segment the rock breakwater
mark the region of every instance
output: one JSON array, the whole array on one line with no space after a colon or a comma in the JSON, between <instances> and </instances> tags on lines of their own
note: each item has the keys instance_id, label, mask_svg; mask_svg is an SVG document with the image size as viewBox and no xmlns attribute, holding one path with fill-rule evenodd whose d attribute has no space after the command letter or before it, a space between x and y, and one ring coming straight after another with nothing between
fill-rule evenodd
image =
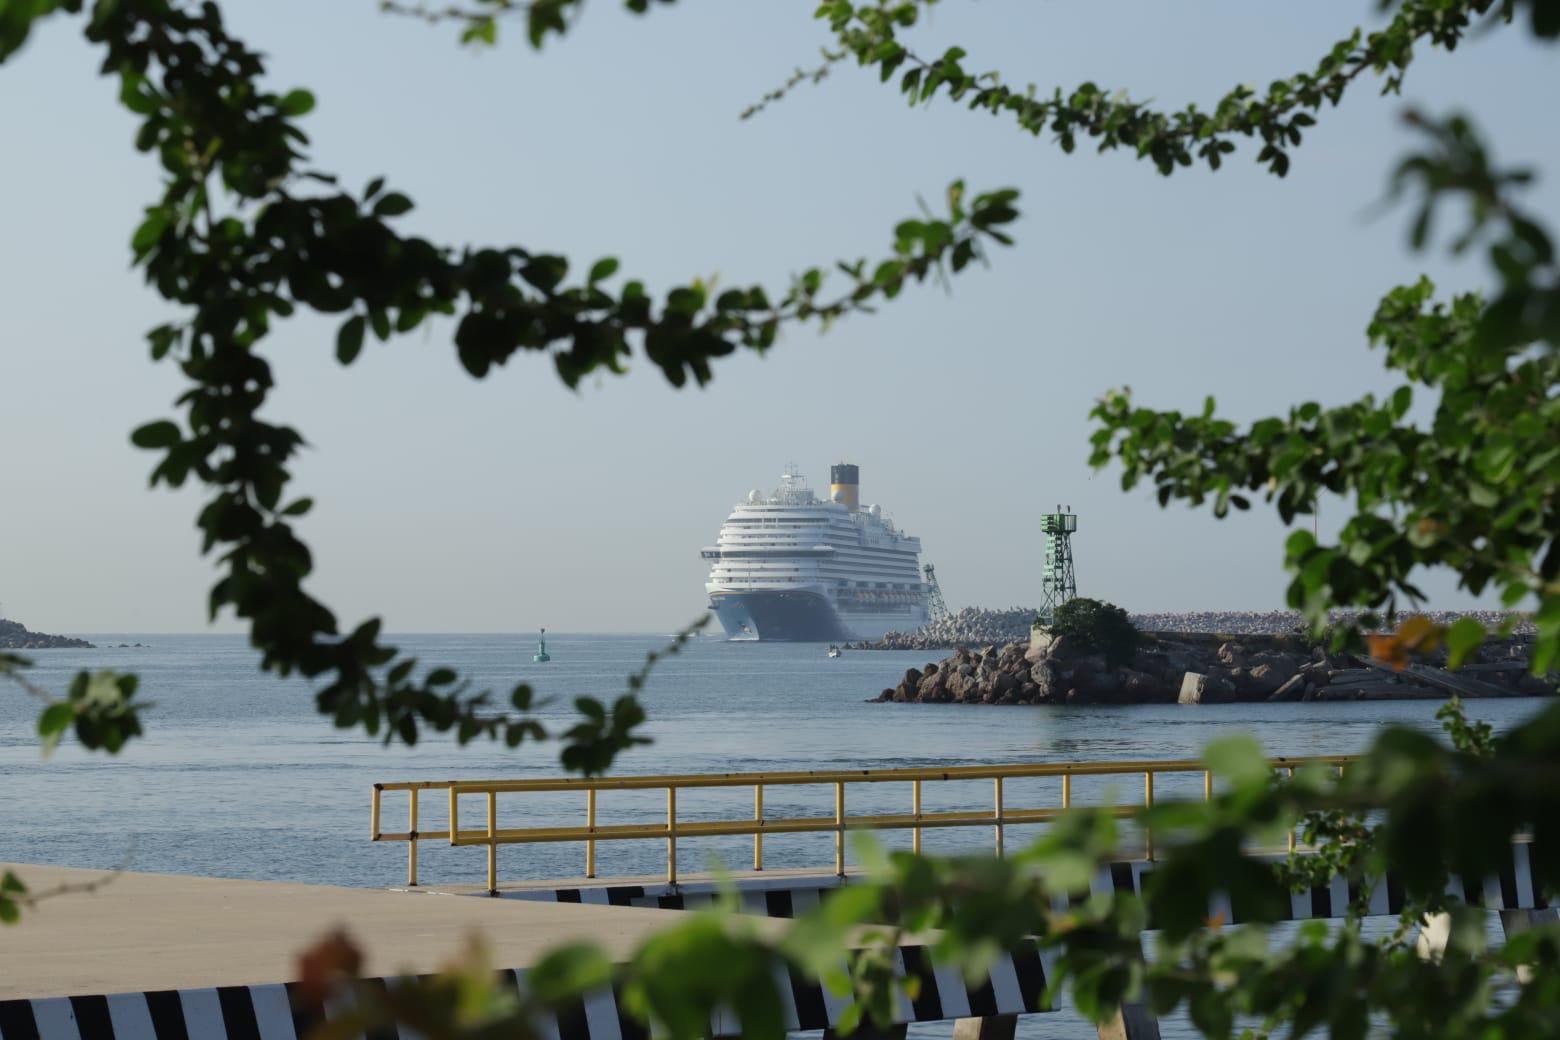
<instances>
[{"instance_id":1,"label":"rock breakwater","mask_svg":"<svg viewBox=\"0 0 1560 1040\"><path fill-rule=\"evenodd\" d=\"M1027 639L1036 616L1035 608L1014 607L1005 609L965 607L946 617L932 621L910 633L888 632L880 640L850 644L852 649L949 649L961 646L1001 643Z\"/></svg>"},{"instance_id":2,"label":"rock breakwater","mask_svg":"<svg viewBox=\"0 0 1560 1040\"><path fill-rule=\"evenodd\" d=\"M1184 639L1161 633L1135 652L1130 665L1110 667L1101 655L1082 652L1071 638L1034 629L1025 640L959 649L954 655L920 668L909 668L897 686L883 690L876 701L906 703L1041 704L1233 703L1238 702L1380 699L1553 695L1557 677L1536 678L1527 672L1532 636L1524 634L1489 641L1455 673L1444 670L1444 660L1412 665L1400 672L1380 662L1349 654L1330 654L1297 635L1254 634L1238 638L1210 639L1191 634Z\"/></svg>"},{"instance_id":3,"label":"rock breakwater","mask_svg":"<svg viewBox=\"0 0 1560 1040\"><path fill-rule=\"evenodd\" d=\"M968 607L907 633L889 632L878 640L852 644L852 649L918 650L984 646L1027 639L1037 611L1033 608L988 609ZM1304 633L1306 626L1303 616L1296 611L1205 611L1187 612L1134 613L1128 616L1141 631L1180 634L1231 635L1287 635ZM1500 611L1425 611L1426 616L1439 623L1450 623L1462 617L1474 617L1493 629L1508 616ZM1348 612L1337 612L1332 616L1335 623L1343 622L1354 616ZM1517 626L1517 633L1532 633L1531 623L1523 622Z\"/></svg>"}]
</instances>

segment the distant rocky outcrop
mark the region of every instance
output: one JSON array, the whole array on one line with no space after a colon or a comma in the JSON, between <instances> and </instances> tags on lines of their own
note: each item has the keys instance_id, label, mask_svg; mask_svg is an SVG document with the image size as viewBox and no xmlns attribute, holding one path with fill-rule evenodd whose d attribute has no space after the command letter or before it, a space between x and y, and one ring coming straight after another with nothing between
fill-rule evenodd
<instances>
[{"instance_id":1,"label":"distant rocky outcrop","mask_svg":"<svg viewBox=\"0 0 1560 1040\"><path fill-rule=\"evenodd\" d=\"M1553 695L1558 677L1538 678L1528 673L1533 636L1524 634L1490 640L1455 673L1444 670L1444 657L1396 671L1388 665L1355 655L1327 653L1300 636L1259 634L1239 637L1194 633L1158 633L1146 640L1127 666L1110 667L1101 655L1082 652L1071 638L1036 629L1025 640L960 649L954 655L919 669L910 667L896 687L884 689L875 700L887 702L994 704L1048 704L1229 703L1236 702L1440 698L1456 693L1465 697Z\"/></svg>"},{"instance_id":2,"label":"distant rocky outcrop","mask_svg":"<svg viewBox=\"0 0 1560 1040\"><path fill-rule=\"evenodd\" d=\"M69 648L93 648L93 644L84 640L68 637L32 632L19 622L0 618L0 650L27 650Z\"/></svg>"}]
</instances>

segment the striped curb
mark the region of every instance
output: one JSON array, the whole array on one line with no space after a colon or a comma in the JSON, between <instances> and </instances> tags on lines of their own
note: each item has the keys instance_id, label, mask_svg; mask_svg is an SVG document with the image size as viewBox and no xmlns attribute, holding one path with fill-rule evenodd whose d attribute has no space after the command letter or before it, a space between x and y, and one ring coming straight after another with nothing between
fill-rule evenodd
<instances>
[{"instance_id":1,"label":"striped curb","mask_svg":"<svg viewBox=\"0 0 1560 1040\"><path fill-rule=\"evenodd\" d=\"M319 1020L297 997L297 984L267 984L165 991L0 1001L0 1040L302 1040ZM983 979L971 984L957 970L933 963L929 949L918 945L900 946L896 955L896 974L921 980L914 1001L899 993L895 1022L925 1022L968 1017L1034 1013L1051 1010L1044 1004L1047 970L1041 954L1032 943L996 961ZM650 1040L646 1027L623 1010L618 991L606 987L541 1018L535 1024L540 1040ZM779 964L776 979L788 1032L836 1027L851 1001ZM733 1015L719 1012L711 1021L711 1036L731 1036L740 1030ZM365 1040L423 1040L405 1029L369 1035ZM501 971L501 980L524 991L526 971ZM368 986L387 987L401 984L403 979L365 979ZM328 1002L323 1014L327 1021L346 1009Z\"/></svg>"},{"instance_id":2,"label":"striped curb","mask_svg":"<svg viewBox=\"0 0 1560 1040\"><path fill-rule=\"evenodd\" d=\"M813 908L833 890L850 881L830 874L815 877L743 878L726 883L706 881L676 884L579 886L501 891L500 898L534 901L684 910L715 907L723 892L734 890L739 912L777 918L795 917ZM1498 874L1474 883L1453 877L1446 893L1471 906L1493 910L1544 909L1554 904L1534 883L1529 843L1513 843L1511 858ZM1342 918L1362 887L1359 881L1337 876L1328 885L1289 895L1290 906L1285 920ZM1099 869L1091 879L1089 895L1143 894L1143 878L1155 868L1149 861L1117 861ZM1403 888L1391 874L1372 890L1367 916L1396 916L1404 907ZM1216 896L1210 901L1209 914L1229 924L1252 918L1231 905L1227 896ZM1286 861L1284 854L1258 858L1271 864ZM1058 898L1055 909L1066 909L1070 900ZM1079 895L1070 901L1075 906L1085 897ZM464 893L489 898L486 892Z\"/></svg>"}]
</instances>

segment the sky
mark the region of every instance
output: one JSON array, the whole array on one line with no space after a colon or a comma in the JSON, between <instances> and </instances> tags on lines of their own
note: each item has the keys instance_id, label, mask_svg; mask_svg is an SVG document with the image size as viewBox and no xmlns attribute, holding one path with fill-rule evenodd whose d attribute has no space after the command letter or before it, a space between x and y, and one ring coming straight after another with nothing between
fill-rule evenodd
<instances>
[{"instance_id":1,"label":"sky","mask_svg":"<svg viewBox=\"0 0 1560 1040\"><path fill-rule=\"evenodd\" d=\"M706 568L698 553L748 488L770 489L793 460L820 486L837 460L860 465L863 494L920 539L952 606L1037 604L1043 548L1037 517L1060 502L1081 514L1074 547L1080 591L1138 610L1273 609L1284 603L1283 526L1268 509L1217 522L1208 511L1158 504L1088 466L1089 409L1103 390L1129 384L1145 405L1195 410L1212 393L1226 416L1246 422L1310 399L1333 405L1394 386L1362 331L1383 292L1427 272L1449 292L1488 284L1482 260L1409 251L1405 212L1380 207L1392 164L1415 143L1400 121L1406 106L1472 113L1502 159L1538 169L1531 208L1557 212L1554 57L1514 27L1416 60L1400 98L1380 98L1369 78L1318 120L1283 181L1263 172L1246 146L1219 173L1190 169L1168 179L1124 154L1064 153L1000 120L946 103L912 110L873 74L848 66L745 123L737 114L829 41L801 0L686 0L639 18L596 0L569 36L536 53L512 30L494 51L460 49L451 30L381 14L373 0L229 0L230 26L270 55L270 86L311 88L320 104L305 122L316 164L359 186L380 174L418 202L401 227L446 243L520 244L589 261L610 254L655 289L700 277L783 288L789 273L837 259L886 255L893 226L961 176L973 190L1013 185L1023 191L1016 243L942 288L926 285L827 332L791 327L771 352L723 360L708 388L673 390L647 362L569 391L543 355L525 354L478 382L458 367L445 325L367 348L350 370L335 363L333 324L304 316L279 327L264 346L280 383L266 414L297 426L309 441L292 491L317 503L299 527L317 559L310 585L347 626L377 614L391 632L672 631L701 612ZM0 72L0 613L47 632L235 631L234 618L206 619L212 563L198 554L198 491L147 488L153 457L128 445L131 428L172 412L179 374L148 359L142 333L171 314L129 266L128 238L159 181L76 19L55 17ZM1089 80L1171 108L1308 68L1355 24L1374 24L1375 3L948 1L910 39L923 53L964 46L968 64L1047 91ZM1436 608L1474 605L1444 574L1425 580ZM1346 514L1340 501L1324 506L1323 534Z\"/></svg>"}]
</instances>

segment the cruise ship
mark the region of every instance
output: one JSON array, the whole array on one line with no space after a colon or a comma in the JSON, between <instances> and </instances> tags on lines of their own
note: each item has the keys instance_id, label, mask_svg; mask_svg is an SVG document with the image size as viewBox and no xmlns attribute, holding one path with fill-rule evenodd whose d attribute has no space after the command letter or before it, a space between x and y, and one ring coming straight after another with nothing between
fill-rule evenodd
<instances>
[{"instance_id":1,"label":"cruise ship","mask_svg":"<svg viewBox=\"0 0 1560 1040\"><path fill-rule=\"evenodd\" d=\"M707 588L711 608L732 640L834 641L878 638L890 630L910 631L927 622L927 592L919 568L920 540L898 531L877 505L859 506L859 467L845 462L832 467L829 499L819 499L793 464L786 469L779 488L767 496L754 489L735 507L721 528L716 545L704 548L701 555L712 563Z\"/></svg>"}]
</instances>

